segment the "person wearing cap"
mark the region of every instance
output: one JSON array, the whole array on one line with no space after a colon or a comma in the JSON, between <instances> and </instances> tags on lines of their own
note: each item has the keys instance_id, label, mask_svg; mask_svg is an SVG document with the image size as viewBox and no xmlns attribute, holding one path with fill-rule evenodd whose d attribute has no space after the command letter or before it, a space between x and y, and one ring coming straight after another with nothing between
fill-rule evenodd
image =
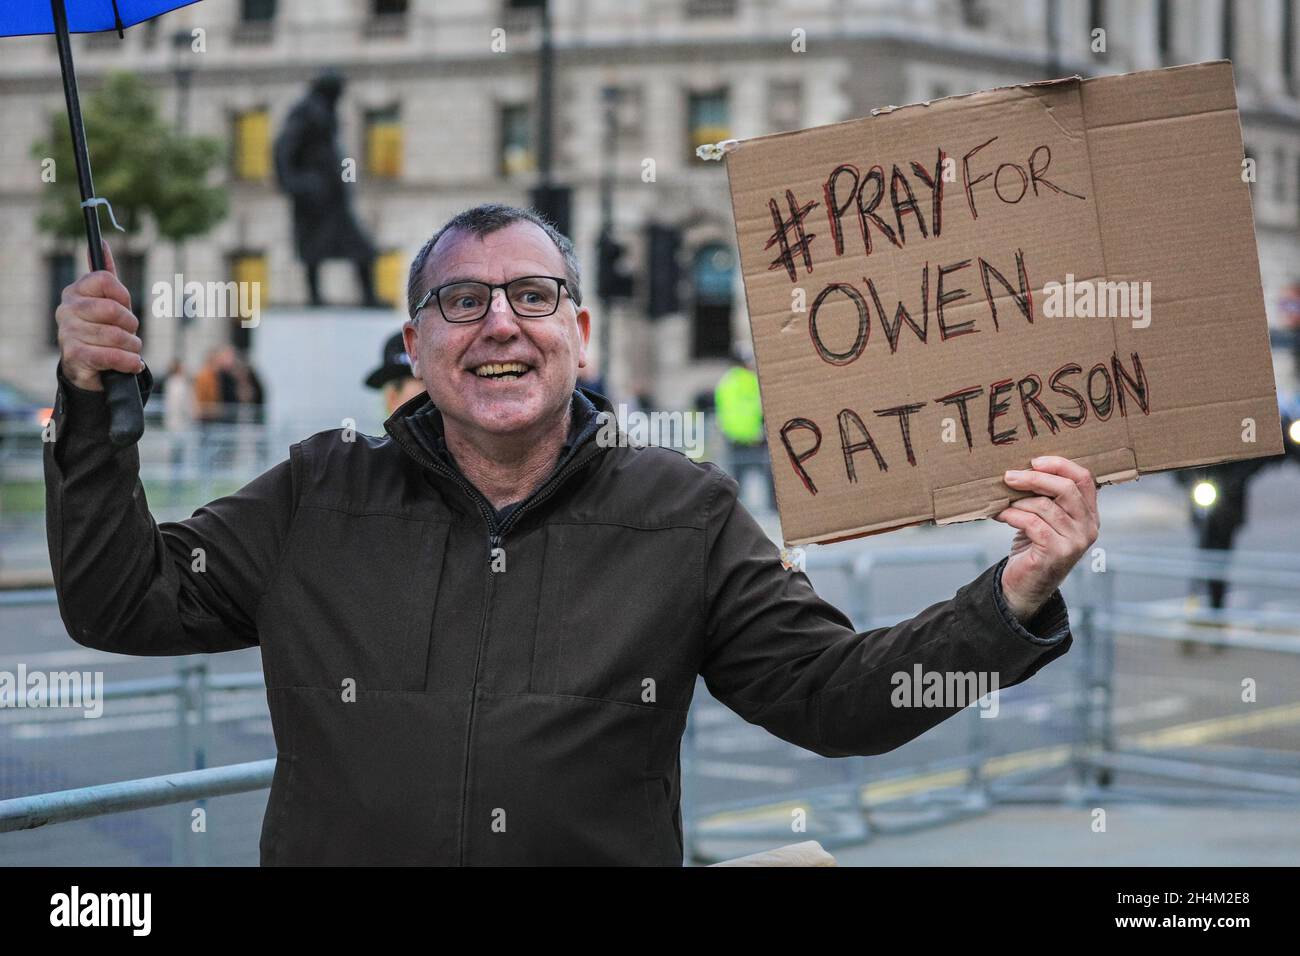
<instances>
[{"instance_id":1,"label":"person wearing cap","mask_svg":"<svg viewBox=\"0 0 1300 956\"><path fill-rule=\"evenodd\" d=\"M1068 651L1071 625L1058 586L1098 535L1096 485L1089 471L1068 459L1045 454L1003 480L1026 492L997 516L1017 531L1008 555L937 604L898 624L858 631L848 617L819 596L738 500L738 483L715 465L609 434L614 409L608 399L577 384L591 335L592 315L582 303L578 262L570 240L532 211L489 203L454 216L425 243L410 267L404 345L427 391L401 404L378 439L335 428L292 445L288 460L184 520L156 524L147 509L136 449L113 446L99 370L137 372L146 398L149 386L126 290L110 270L91 273L66 290L58 310L61 350L54 441L46 444L47 529L60 611L71 638L87 647L127 654L178 655L260 646L277 758L260 840L262 864L682 865L680 746L699 675L716 700L780 738L825 757L878 754L897 748L975 701L896 699L897 674L983 675L1002 688L1019 683ZM207 556L204 571L193 570L197 547Z\"/></svg>"},{"instance_id":2,"label":"person wearing cap","mask_svg":"<svg viewBox=\"0 0 1300 956\"><path fill-rule=\"evenodd\" d=\"M381 390L386 410L390 415L400 406L413 397L424 392L424 385L413 373L411 360L405 349L403 333L398 331L385 342L380 365L367 376L363 383L369 388Z\"/></svg>"}]
</instances>

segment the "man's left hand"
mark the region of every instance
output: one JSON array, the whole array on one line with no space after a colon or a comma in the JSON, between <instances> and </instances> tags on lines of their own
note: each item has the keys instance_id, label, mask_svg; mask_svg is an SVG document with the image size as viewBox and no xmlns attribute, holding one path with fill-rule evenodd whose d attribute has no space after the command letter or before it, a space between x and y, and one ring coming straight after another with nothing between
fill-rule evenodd
<instances>
[{"instance_id":1,"label":"man's left hand","mask_svg":"<svg viewBox=\"0 0 1300 956\"><path fill-rule=\"evenodd\" d=\"M1095 541L1100 527L1097 500L1097 487L1092 475L1086 468L1066 458L1048 455L1031 459L1032 470L1008 470L1003 479L1010 488L1037 493L1032 496L1018 499L994 517L1016 529L1009 558L1002 572L1002 588L1007 604L1021 622L1028 621L1056 590L1079 559Z\"/></svg>"}]
</instances>

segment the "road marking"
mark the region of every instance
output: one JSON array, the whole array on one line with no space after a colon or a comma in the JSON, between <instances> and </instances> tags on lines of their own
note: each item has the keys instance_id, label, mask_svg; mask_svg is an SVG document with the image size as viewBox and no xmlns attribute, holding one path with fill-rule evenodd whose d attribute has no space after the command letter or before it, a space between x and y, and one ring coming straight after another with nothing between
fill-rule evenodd
<instances>
[{"instance_id":1,"label":"road marking","mask_svg":"<svg viewBox=\"0 0 1300 956\"><path fill-rule=\"evenodd\" d=\"M1222 716L1119 738L1120 747L1164 748L1197 745L1291 724L1300 724L1300 703L1269 708L1255 713ZM877 805L932 790L959 787L968 780L968 770L960 769L928 772L869 783L860 788L860 798L868 805ZM980 772L984 778L993 779L1024 770L1046 769L1067 764L1072 751L1069 745L1054 745L993 757L981 763ZM790 810L806 807L806 801L788 800L760 807L716 813L699 821L700 828L715 828L737 823L760 823L766 820L788 821Z\"/></svg>"},{"instance_id":2,"label":"road marking","mask_svg":"<svg viewBox=\"0 0 1300 956\"><path fill-rule=\"evenodd\" d=\"M1112 725L1117 726L1160 718L1171 717L1188 709L1189 699L1182 696L1174 696L1113 708L1111 719Z\"/></svg>"},{"instance_id":3,"label":"road marking","mask_svg":"<svg viewBox=\"0 0 1300 956\"><path fill-rule=\"evenodd\" d=\"M92 719L83 718L79 710L58 709L68 720L44 720L13 726L6 739L17 741L43 740L64 737L79 737L153 729L173 728L178 725L177 710L174 704L154 711L147 711L135 714L108 716ZM214 705L209 708L208 723L213 724L247 719L266 715L266 701L260 698L252 701Z\"/></svg>"},{"instance_id":4,"label":"road marking","mask_svg":"<svg viewBox=\"0 0 1300 956\"><path fill-rule=\"evenodd\" d=\"M138 663L138 658L126 655L113 654L86 648L71 649L24 654L13 654L0 656L0 670L14 670L20 664L25 664L28 671L51 669L83 669L92 665L118 665L130 663Z\"/></svg>"},{"instance_id":5,"label":"road marking","mask_svg":"<svg viewBox=\"0 0 1300 956\"><path fill-rule=\"evenodd\" d=\"M1148 732L1134 736L1125 742L1128 746L1157 748L1166 747L1193 746L1216 740L1253 733L1258 731L1300 722L1300 702L1249 713L1214 718Z\"/></svg>"},{"instance_id":6,"label":"road marking","mask_svg":"<svg viewBox=\"0 0 1300 956\"><path fill-rule=\"evenodd\" d=\"M720 761L702 761L696 760L691 768L695 775L713 778L738 780L750 782L767 782L790 784L797 782L798 774L794 768L766 765L744 764Z\"/></svg>"}]
</instances>

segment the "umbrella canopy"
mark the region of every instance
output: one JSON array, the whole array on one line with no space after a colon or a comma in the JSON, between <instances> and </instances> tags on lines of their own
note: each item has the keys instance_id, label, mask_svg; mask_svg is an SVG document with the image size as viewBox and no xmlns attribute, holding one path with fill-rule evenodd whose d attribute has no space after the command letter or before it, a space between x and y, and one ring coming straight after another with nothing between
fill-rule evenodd
<instances>
[{"instance_id":1,"label":"umbrella canopy","mask_svg":"<svg viewBox=\"0 0 1300 956\"><path fill-rule=\"evenodd\" d=\"M95 271L105 267L98 217L98 206L107 204L105 198L95 196L88 148L86 142L78 95L69 34L73 32L96 32L116 29L120 36L124 28L197 1L193 0L5 0L0 6L0 36L53 34L56 38L86 230L90 263ZM144 432L143 409L135 376L106 370L101 375L110 415L109 436L119 446L133 444Z\"/></svg>"},{"instance_id":2,"label":"umbrella canopy","mask_svg":"<svg viewBox=\"0 0 1300 956\"><path fill-rule=\"evenodd\" d=\"M96 32L123 29L183 6L188 5L198 0L66 0L68 29L70 33ZM56 30L49 0L5 0L0 5L0 36L53 34Z\"/></svg>"}]
</instances>

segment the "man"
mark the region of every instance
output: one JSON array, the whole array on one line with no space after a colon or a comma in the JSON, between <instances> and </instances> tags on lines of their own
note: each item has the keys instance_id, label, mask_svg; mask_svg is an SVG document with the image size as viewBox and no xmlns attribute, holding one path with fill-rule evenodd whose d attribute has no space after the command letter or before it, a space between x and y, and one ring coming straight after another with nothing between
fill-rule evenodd
<instances>
[{"instance_id":1,"label":"man","mask_svg":"<svg viewBox=\"0 0 1300 956\"><path fill-rule=\"evenodd\" d=\"M262 863L682 864L679 747L698 673L718 700L787 741L826 756L883 753L913 738L960 707L894 708L890 675L905 671L996 672L1001 687L1026 679L1070 645L1066 610L1056 586L1097 535L1095 486L1087 471L1062 458L1044 458L1032 471L1008 473L1010 487L1031 492L999 516L1019 531L1010 556L914 619L859 635L844 615L817 597L805 575L782 568L777 548L736 500L737 484L719 469L669 450L596 440L608 400L574 387L592 331L571 243L531 212L487 204L456 216L419 251L410 269L405 347L426 390L389 417L383 439L330 430L293 445L289 459L184 521L155 525L139 486L137 450L110 445L99 370L144 371L126 292L110 272L91 273L66 289L58 313L62 357L55 417L58 440L46 452L49 541L62 614L70 635L82 645L123 653L167 655L261 646L278 759L261 835Z\"/></svg>"},{"instance_id":2,"label":"man","mask_svg":"<svg viewBox=\"0 0 1300 956\"><path fill-rule=\"evenodd\" d=\"M367 387L381 391L386 411L390 415L405 402L424 392L424 384L413 375L410 357L405 351L404 334L398 331L385 342L380 365L367 376L364 383Z\"/></svg>"}]
</instances>

